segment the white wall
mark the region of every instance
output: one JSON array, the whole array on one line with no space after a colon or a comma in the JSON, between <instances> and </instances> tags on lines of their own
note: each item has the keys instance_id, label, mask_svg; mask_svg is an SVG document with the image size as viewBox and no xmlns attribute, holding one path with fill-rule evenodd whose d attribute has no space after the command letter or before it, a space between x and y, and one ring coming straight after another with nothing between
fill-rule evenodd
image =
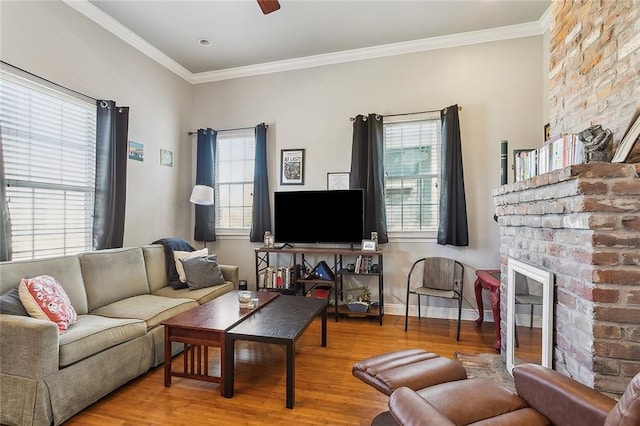
<instances>
[{"instance_id":1,"label":"white wall","mask_svg":"<svg viewBox=\"0 0 640 426\"><path fill-rule=\"evenodd\" d=\"M191 187L191 140L186 134L190 120L192 105L192 86L182 79L139 52L63 3L51 1L41 2L4 2L0 3L0 52L3 61L94 98L115 100L119 106L130 106L129 139L143 143L145 152L144 162L128 161L127 195L125 245L145 244L162 237L187 236L191 227L191 207L188 200ZM159 164L160 148L174 151L174 167L170 168Z\"/></svg>"},{"instance_id":2,"label":"white wall","mask_svg":"<svg viewBox=\"0 0 640 426\"><path fill-rule=\"evenodd\" d=\"M349 171L352 134L352 124L349 118L360 113L388 114L437 109L456 103L464 107L460 114L466 191L471 246L464 248L438 246L434 241L391 242L382 246L385 253L384 275L385 289L385 305L387 312L403 312L406 287L406 274L415 258L432 255L449 256L461 260L466 268L465 297L475 305L473 287L475 269L499 269L499 241L498 226L493 220L494 209L491 191L499 185L499 146L502 139L509 140L509 149L540 146L542 140L542 36L361 61L197 85L194 91L193 127L229 128L255 125L263 121L268 124L268 153L270 190L326 189L326 172ZM220 237L218 241L210 244L211 250L241 266L241 277L255 284L253 245L237 239L231 240ZM305 186L279 187L280 149L304 148L306 152ZM454 311L434 310L434 315L453 315ZM469 311L466 318L476 318L475 313ZM304 225L304 210L300 219ZM441 306L454 306L445 302Z\"/></svg>"},{"instance_id":3,"label":"white wall","mask_svg":"<svg viewBox=\"0 0 640 426\"><path fill-rule=\"evenodd\" d=\"M471 246L464 248L438 246L434 241L392 242L381 247L385 250L384 276L386 312L403 312L407 271L415 258L437 255L457 257L466 266L465 297L475 305L473 293L474 269L498 268L499 244L498 226L493 220L492 189L499 185L499 145L501 139L509 139L509 150L541 145L543 114L543 85L540 71L543 67L542 36L375 59L192 86L61 2L7 2L0 2L0 53L4 61L95 98L111 99L131 107L129 137L145 145L145 162L128 161L128 192L125 245L144 244L167 235L191 240L193 233L193 207L187 202L193 179L195 138L187 136L187 131L202 127L222 128L252 126L262 121L268 124L270 190L279 190L278 179L280 149L306 148L305 186L295 189L325 189L327 172L349 171L352 129L349 117L362 113L390 114L443 108L456 102L464 107L460 115ZM240 276L255 285L254 246L247 238L222 238L208 247L219 255L221 262L240 265ZM174 151L174 168L159 166L159 148ZM453 317L453 310L437 309L430 314ZM466 318L476 318L471 310Z\"/></svg>"}]
</instances>

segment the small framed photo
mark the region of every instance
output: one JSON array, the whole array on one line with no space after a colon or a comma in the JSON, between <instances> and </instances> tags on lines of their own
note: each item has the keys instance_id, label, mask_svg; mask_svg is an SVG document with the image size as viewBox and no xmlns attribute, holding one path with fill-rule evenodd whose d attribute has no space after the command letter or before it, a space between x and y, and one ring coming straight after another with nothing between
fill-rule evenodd
<instances>
[{"instance_id":1,"label":"small framed photo","mask_svg":"<svg viewBox=\"0 0 640 426\"><path fill-rule=\"evenodd\" d=\"M376 251L377 249L377 242L373 240L362 240L362 244L361 249L363 251Z\"/></svg>"},{"instance_id":2,"label":"small framed photo","mask_svg":"<svg viewBox=\"0 0 640 426\"><path fill-rule=\"evenodd\" d=\"M327 174L327 190L344 190L349 189L349 184L350 172L331 172Z\"/></svg>"},{"instance_id":3,"label":"small framed photo","mask_svg":"<svg viewBox=\"0 0 640 426\"><path fill-rule=\"evenodd\" d=\"M544 140L545 142L550 140L550 123L548 123L544 125Z\"/></svg>"},{"instance_id":4,"label":"small framed photo","mask_svg":"<svg viewBox=\"0 0 640 426\"><path fill-rule=\"evenodd\" d=\"M304 149L293 149L291 150L281 150L280 184L284 185L304 185Z\"/></svg>"},{"instance_id":5,"label":"small framed photo","mask_svg":"<svg viewBox=\"0 0 640 426\"><path fill-rule=\"evenodd\" d=\"M171 167L173 166L173 152L168 150L162 149L160 149L160 164L164 166Z\"/></svg>"}]
</instances>

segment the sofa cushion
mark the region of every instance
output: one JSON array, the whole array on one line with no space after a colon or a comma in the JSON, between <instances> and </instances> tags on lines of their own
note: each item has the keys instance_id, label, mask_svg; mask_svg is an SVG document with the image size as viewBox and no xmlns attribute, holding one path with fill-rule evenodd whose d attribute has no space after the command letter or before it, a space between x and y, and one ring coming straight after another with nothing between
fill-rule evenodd
<instances>
[{"instance_id":1,"label":"sofa cushion","mask_svg":"<svg viewBox=\"0 0 640 426\"><path fill-rule=\"evenodd\" d=\"M49 275L55 277L64 289L72 304L78 314L88 314L87 296L81 270L79 257L74 255L72 256L54 257L45 259L25 260L17 260L0 263L0 292L3 293L12 288L17 288L22 278L43 275Z\"/></svg>"},{"instance_id":2,"label":"sofa cushion","mask_svg":"<svg viewBox=\"0 0 640 426\"><path fill-rule=\"evenodd\" d=\"M178 274L180 282L184 284L184 286L178 286L174 285L173 287L177 289L186 287L187 279L183 266L180 260L190 259L191 258L204 256L208 255L208 248L203 248L203 249L190 252L184 251L174 251L173 254L175 262L176 270Z\"/></svg>"},{"instance_id":3,"label":"sofa cushion","mask_svg":"<svg viewBox=\"0 0 640 426\"><path fill-rule=\"evenodd\" d=\"M158 325L163 321L183 312L185 312L199 305L196 301L189 299L170 298L154 295L139 295L114 302L96 309L92 314L101 315L112 318L133 318L142 320L146 322L147 329L150 329Z\"/></svg>"},{"instance_id":4,"label":"sofa cushion","mask_svg":"<svg viewBox=\"0 0 640 426\"><path fill-rule=\"evenodd\" d=\"M150 292L150 294L168 285L168 276L167 265L165 255L165 249L163 245L157 244L153 244L149 245L141 246L145 262L145 266ZM173 264L175 268L175 263L172 258Z\"/></svg>"},{"instance_id":5,"label":"sofa cushion","mask_svg":"<svg viewBox=\"0 0 640 426\"><path fill-rule=\"evenodd\" d=\"M60 334L65 333L69 325L77 322L77 314L70 301L65 291L55 278L48 275L42 275L31 278L23 278L18 288L20 299L30 316L38 319L51 321L57 324Z\"/></svg>"},{"instance_id":6,"label":"sofa cushion","mask_svg":"<svg viewBox=\"0 0 640 426\"><path fill-rule=\"evenodd\" d=\"M59 346L59 363L61 368L67 366L122 343L144 335L147 331L145 322L137 319L119 319L93 315L80 315L77 322L70 327L65 334L60 337Z\"/></svg>"},{"instance_id":7,"label":"sofa cushion","mask_svg":"<svg viewBox=\"0 0 640 426\"><path fill-rule=\"evenodd\" d=\"M187 288L183 289L174 290L171 286L167 286L155 292L154 295L172 298L178 298L196 300L200 305L230 291L234 290L233 282L227 281L225 283L216 286L193 290Z\"/></svg>"},{"instance_id":8,"label":"sofa cushion","mask_svg":"<svg viewBox=\"0 0 640 426\"><path fill-rule=\"evenodd\" d=\"M217 256L202 256L188 259L180 259L187 279L187 284L190 290L197 290L197 289L210 287L224 283L225 281L220 268L217 262Z\"/></svg>"},{"instance_id":9,"label":"sofa cushion","mask_svg":"<svg viewBox=\"0 0 640 426\"><path fill-rule=\"evenodd\" d=\"M25 309L20 299L19 294L18 288L14 288L0 295L0 313L10 315L29 316L28 312Z\"/></svg>"},{"instance_id":10,"label":"sofa cushion","mask_svg":"<svg viewBox=\"0 0 640 426\"><path fill-rule=\"evenodd\" d=\"M149 294L149 288L146 273L144 259L141 248L111 249L85 253L80 255L80 260L82 268L82 273L85 283L90 313L101 307L126 298L143 294Z\"/></svg>"}]
</instances>

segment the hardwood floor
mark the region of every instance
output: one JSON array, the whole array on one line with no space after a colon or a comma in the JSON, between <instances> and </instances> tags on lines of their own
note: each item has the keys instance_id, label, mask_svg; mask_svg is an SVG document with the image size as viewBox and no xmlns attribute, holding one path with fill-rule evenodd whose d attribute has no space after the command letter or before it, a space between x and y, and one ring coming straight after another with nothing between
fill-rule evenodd
<instances>
[{"instance_id":1,"label":"hardwood floor","mask_svg":"<svg viewBox=\"0 0 640 426\"><path fill-rule=\"evenodd\" d=\"M404 332L404 316L385 315L382 327L375 318L344 318L336 323L332 317L328 323L328 344L326 348L320 347L320 320L316 319L296 344L296 402L294 410L285 408L285 367L283 346L249 342L236 342L236 363L235 396L229 400L220 395L218 384L173 377L172 387L163 387L163 367L157 367L110 394L66 422L68 426L154 425L368 425L377 414L387 409L387 397L352 376L351 367L354 362L373 355L406 348L423 348L453 359L455 351L475 353L495 353L492 347L494 338L493 324L485 323L478 329L474 321L463 321L460 342L455 341L456 321L422 318L410 318L409 331ZM219 374L218 351L211 350L210 369ZM180 354L172 362L179 363L183 360Z\"/></svg>"}]
</instances>

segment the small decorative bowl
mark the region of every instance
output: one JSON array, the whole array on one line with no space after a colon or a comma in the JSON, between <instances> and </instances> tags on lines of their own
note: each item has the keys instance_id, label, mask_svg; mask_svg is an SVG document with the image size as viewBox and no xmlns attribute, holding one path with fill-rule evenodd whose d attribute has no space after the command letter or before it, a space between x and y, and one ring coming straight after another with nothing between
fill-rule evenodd
<instances>
[{"instance_id":1,"label":"small decorative bowl","mask_svg":"<svg viewBox=\"0 0 640 426\"><path fill-rule=\"evenodd\" d=\"M249 291L240 291L238 294L238 300L241 305L248 305L250 302L252 297L252 293Z\"/></svg>"}]
</instances>

